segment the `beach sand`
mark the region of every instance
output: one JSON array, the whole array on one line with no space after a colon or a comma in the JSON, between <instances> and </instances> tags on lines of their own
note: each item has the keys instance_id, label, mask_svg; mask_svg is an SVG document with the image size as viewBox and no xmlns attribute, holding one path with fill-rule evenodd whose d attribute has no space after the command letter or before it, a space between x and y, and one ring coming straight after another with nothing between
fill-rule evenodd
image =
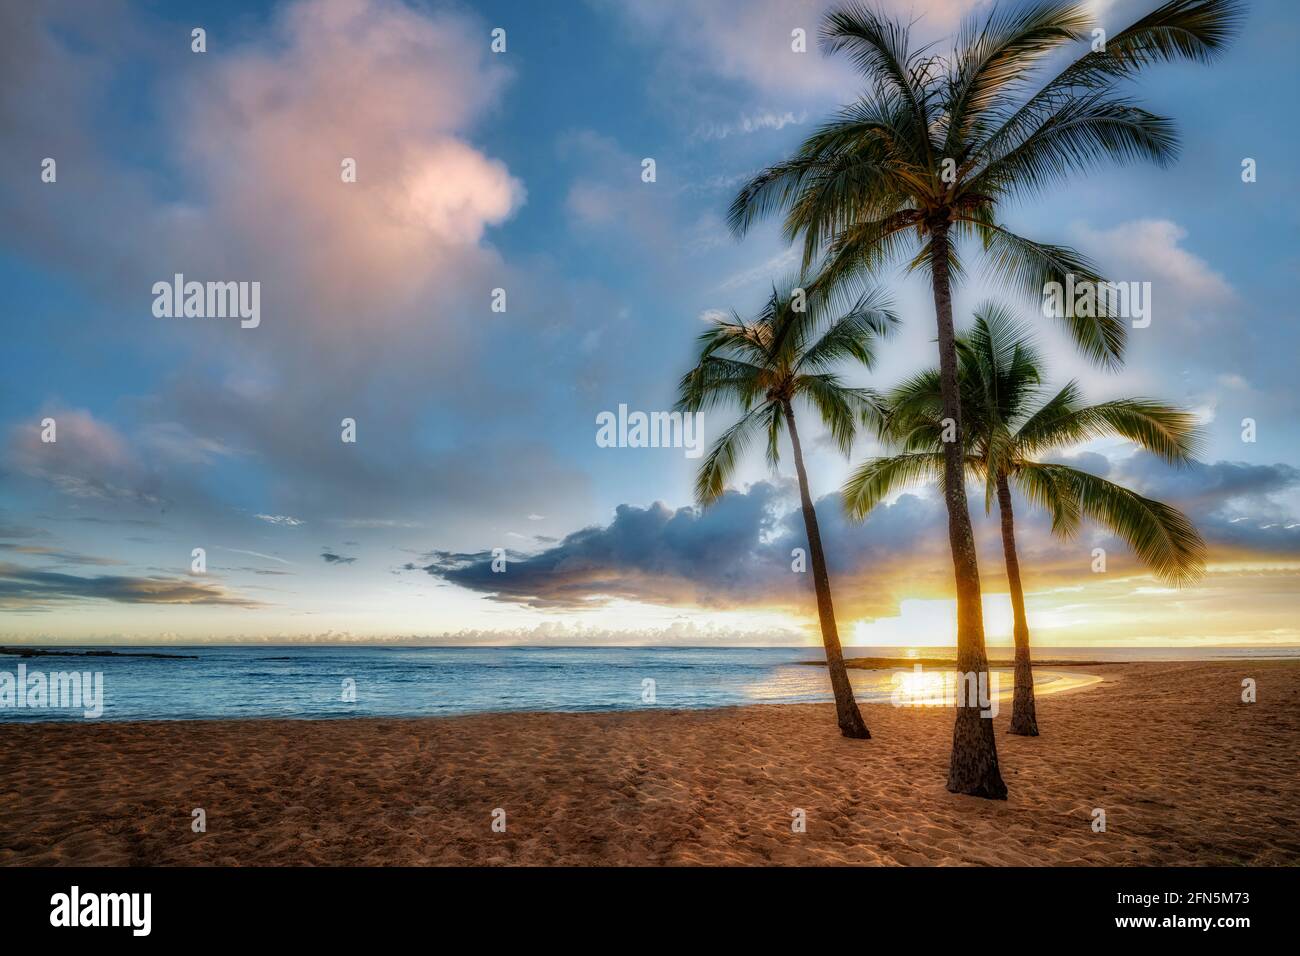
<instances>
[{"instance_id":1,"label":"beach sand","mask_svg":"<svg viewBox=\"0 0 1300 956\"><path fill-rule=\"evenodd\" d=\"M0 725L0 865L377 864L1226 864L1295 865L1300 862L1300 662L1090 664L1103 683L1039 700L1040 738L1008 736L1009 706L997 718L999 754L1011 798L996 803L950 794L944 788L952 725L950 710L863 707L874 739L850 742L837 735L830 705L770 705L707 711L647 711L613 714L503 714L441 719L274 720ZM1239 702L1244 677L1258 681L1258 703ZM206 811L207 833L191 832L192 809ZM1093 808L1105 809L1107 832L1093 832ZM506 811L506 833L490 828L496 807ZM795 809L806 812L806 833L791 832Z\"/></svg>"}]
</instances>

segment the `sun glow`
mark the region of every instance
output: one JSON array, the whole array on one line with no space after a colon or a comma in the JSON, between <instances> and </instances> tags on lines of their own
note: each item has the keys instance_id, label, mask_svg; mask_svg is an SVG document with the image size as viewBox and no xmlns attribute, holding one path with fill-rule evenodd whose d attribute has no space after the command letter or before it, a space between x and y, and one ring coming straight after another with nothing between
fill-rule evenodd
<instances>
[{"instance_id":1,"label":"sun glow","mask_svg":"<svg viewBox=\"0 0 1300 956\"><path fill-rule=\"evenodd\" d=\"M854 643L860 646L926 648L954 647L956 628L956 601L949 599L905 599L900 602L898 616L858 621L854 626ZM982 600L986 639L992 644L1011 643L1013 617L1008 594L986 594Z\"/></svg>"}]
</instances>

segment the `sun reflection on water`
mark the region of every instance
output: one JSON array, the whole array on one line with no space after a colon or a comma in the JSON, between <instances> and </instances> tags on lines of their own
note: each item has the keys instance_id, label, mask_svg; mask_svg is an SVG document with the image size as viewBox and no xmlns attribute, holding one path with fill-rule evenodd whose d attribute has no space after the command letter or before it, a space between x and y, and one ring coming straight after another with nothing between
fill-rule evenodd
<instances>
[{"instance_id":1,"label":"sun reflection on water","mask_svg":"<svg viewBox=\"0 0 1300 956\"><path fill-rule=\"evenodd\" d=\"M906 670L901 668L873 669L850 668L848 672L855 697L862 703L888 703L901 696L912 706L951 706L956 673L953 669ZM745 684L744 692L751 701L772 703L828 701L832 699L825 667L801 665L789 665L776 668L762 679ZM1079 688L1100 682L1102 678L1084 673L1045 670L1037 670L1034 674L1035 695L1041 696ZM1013 671L1009 668L993 668L990 673L989 698L1008 703L1014 694Z\"/></svg>"}]
</instances>

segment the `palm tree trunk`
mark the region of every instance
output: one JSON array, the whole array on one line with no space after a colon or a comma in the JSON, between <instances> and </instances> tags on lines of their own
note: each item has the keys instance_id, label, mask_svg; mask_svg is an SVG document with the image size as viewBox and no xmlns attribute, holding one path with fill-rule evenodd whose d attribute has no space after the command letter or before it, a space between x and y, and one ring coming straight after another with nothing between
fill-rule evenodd
<instances>
[{"instance_id":1,"label":"palm tree trunk","mask_svg":"<svg viewBox=\"0 0 1300 956\"><path fill-rule=\"evenodd\" d=\"M1009 485L1004 474L997 477L997 488L1002 538L1014 620L1014 694L1010 733L1025 736L1038 736L1028 630L1014 534L1014 523Z\"/></svg>"},{"instance_id":2,"label":"palm tree trunk","mask_svg":"<svg viewBox=\"0 0 1300 956\"><path fill-rule=\"evenodd\" d=\"M965 491L960 402L950 284L948 222L935 224L932 235L932 280L938 336L943 414L955 424L955 440L944 443L944 492L948 515L950 545L955 575L957 616L957 667L960 687L966 688L965 675L982 675L988 687L988 666L985 646L978 564ZM1000 774L992 719L982 717L979 702L959 693L947 787L951 792L1004 800L1008 792Z\"/></svg>"},{"instance_id":3,"label":"palm tree trunk","mask_svg":"<svg viewBox=\"0 0 1300 956\"><path fill-rule=\"evenodd\" d=\"M816 516L811 497L791 403L785 402L783 408L790 434L810 552L819 617L827 662L835 700L838 724L843 736L856 739L869 739L870 735L856 702L846 670L833 609L828 575Z\"/></svg>"}]
</instances>

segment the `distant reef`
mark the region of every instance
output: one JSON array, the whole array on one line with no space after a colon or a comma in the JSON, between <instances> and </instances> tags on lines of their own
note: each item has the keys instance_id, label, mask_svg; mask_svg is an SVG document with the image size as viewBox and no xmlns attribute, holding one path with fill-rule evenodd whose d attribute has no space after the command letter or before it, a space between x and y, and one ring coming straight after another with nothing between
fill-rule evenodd
<instances>
[{"instance_id":1,"label":"distant reef","mask_svg":"<svg viewBox=\"0 0 1300 956\"><path fill-rule=\"evenodd\" d=\"M12 655L26 658L48 656L61 657L72 656L95 657L130 657L164 659L197 659L197 655L191 655L155 652L123 652L106 649L82 650L66 650L51 648L0 646L0 655Z\"/></svg>"}]
</instances>

